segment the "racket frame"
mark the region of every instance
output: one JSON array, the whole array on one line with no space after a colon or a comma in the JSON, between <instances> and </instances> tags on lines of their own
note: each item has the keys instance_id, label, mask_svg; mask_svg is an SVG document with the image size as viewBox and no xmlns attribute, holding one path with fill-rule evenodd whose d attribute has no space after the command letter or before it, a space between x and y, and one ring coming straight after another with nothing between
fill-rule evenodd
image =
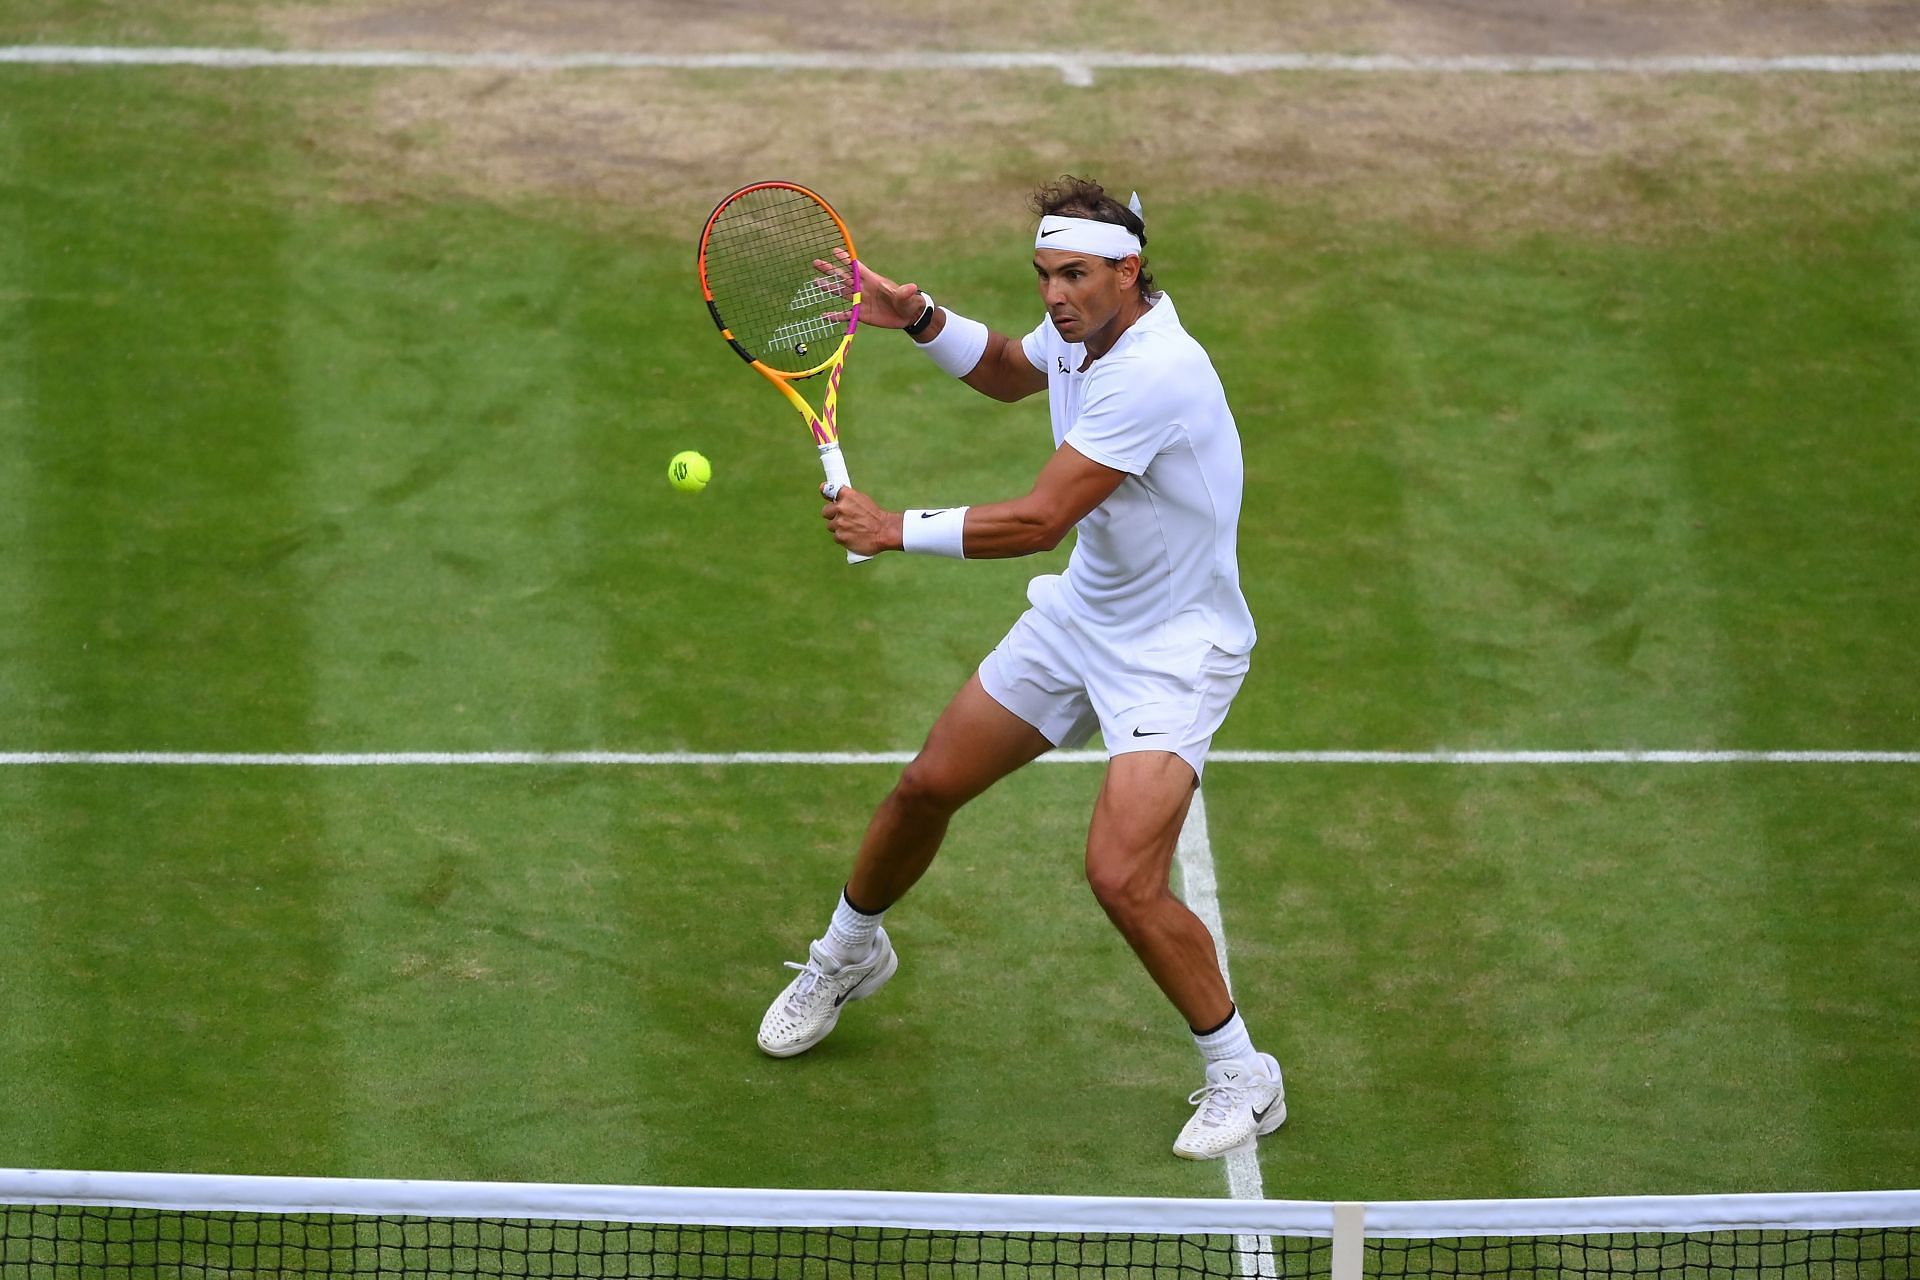
<instances>
[{"instance_id":1,"label":"racket frame","mask_svg":"<svg viewBox=\"0 0 1920 1280\"><path fill-rule=\"evenodd\" d=\"M838 442L837 409L843 366L857 327L861 300L860 267L851 232L830 203L809 188L788 181L762 181L742 187L722 199L711 212L701 232L698 255L698 272L704 299L716 327L733 350L780 391L804 418L815 442L826 481L825 495L831 500L851 482ZM846 328L831 355L810 369L794 372L776 370L750 352L735 336L718 308L707 274L707 251L713 228L723 212L736 201L758 190L791 190L815 201L831 218L846 244L851 291L843 297L848 313ZM828 374L821 412L817 413L793 384L824 374ZM858 563L872 558L847 551L848 563Z\"/></svg>"}]
</instances>

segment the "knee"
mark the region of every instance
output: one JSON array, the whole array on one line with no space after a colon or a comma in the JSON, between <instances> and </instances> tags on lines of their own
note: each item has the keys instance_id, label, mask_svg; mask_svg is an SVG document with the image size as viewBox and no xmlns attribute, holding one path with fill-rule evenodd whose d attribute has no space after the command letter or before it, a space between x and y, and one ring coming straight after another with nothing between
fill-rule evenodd
<instances>
[{"instance_id":1,"label":"knee","mask_svg":"<svg viewBox=\"0 0 1920 1280\"><path fill-rule=\"evenodd\" d=\"M1131 860L1098 857L1090 853L1085 867L1088 884L1097 900L1110 918L1122 923L1143 916L1170 892L1164 881L1157 881Z\"/></svg>"},{"instance_id":2,"label":"knee","mask_svg":"<svg viewBox=\"0 0 1920 1280\"><path fill-rule=\"evenodd\" d=\"M966 797L945 770L920 756L908 765L896 783L890 798L897 805L922 813L951 813L964 804Z\"/></svg>"}]
</instances>

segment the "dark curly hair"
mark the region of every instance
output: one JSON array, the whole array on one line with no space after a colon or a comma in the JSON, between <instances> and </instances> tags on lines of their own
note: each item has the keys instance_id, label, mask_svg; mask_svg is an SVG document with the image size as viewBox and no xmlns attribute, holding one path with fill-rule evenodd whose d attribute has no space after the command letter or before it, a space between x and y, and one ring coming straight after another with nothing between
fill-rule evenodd
<instances>
[{"instance_id":1,"label":"dark curly hair","mask_svg":"<svg viewBox=\"0 0 1920 1280\"><path fill-rule=\"evenodd\" d=\"M1029 207L1039 218L1054 215L1085 218L1119 225L1137 236L1143 248L1148 242L1143 220L1124 204L1108 194L1099 182L1070 175L1063 175L1060 179L1045 184L1036 189L1029 198ZM1142 253L1138 287L1141 298L1150 298L1154 291L1154 281ZM1111 264L1118 265L1118 259L1107 259Z\"/></svg>"}]
</instances>

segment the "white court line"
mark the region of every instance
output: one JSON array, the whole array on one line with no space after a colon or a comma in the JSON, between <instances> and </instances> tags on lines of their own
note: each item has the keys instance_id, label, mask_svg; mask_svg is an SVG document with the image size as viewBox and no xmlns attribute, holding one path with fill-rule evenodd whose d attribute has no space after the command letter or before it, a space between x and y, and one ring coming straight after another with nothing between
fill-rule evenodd
<instances>
[{"instance_id":1,"label":"white court line","mask_svg":"<svg viewBox=\"0 0 1920 1280\"><path fill-rule=\"evenodd\" d=\"M1026 51L763 51L666 54L609 51L562 53L487 51L462 53L427 50L285 50L205 47L20 45L0 47L0 63L76 66L191 66L230 69L312 68L528 71L625 70L922 71L1054 71L1071 85L1089 86L1099 70L1189 70L1231 75L1267 72L1319 72L1485 74L1626 73L1638 74L1909 73L1920 71L1920 53L1861 55L1816 54L1757 57L1714 55L1641 56L1357 55L1276 52L1167 54L1092 50Z\"/></svg>"},{"instance_id":2,"label":"white court line","mask_svg":"<svg viewBox=\"0 0 1920 1280\"><path fill-rule=\"evenodd\" d=\"M1457 751L1442 749L1431 751L1217 751L1209 754L1209 762L1305 764L1432 764L1455 765L1799 763L1920 763L1920 751L1820 750L1557 750Z\"/></svg>"},{"instance_id":3,"label":"white court line","mask_svg":"<svg viewBox=\"0 0 1920 1280\"><path fill-rule=\"evenodd\" d=\"M788 766L903 765L912 760L914 752L674 752L558 751L294 753L107 751L0 751L0 767L77 766L259 767L582 766L662 767L768 765ZM1920 751L1807 750L1761 751L1711 750L1307 751L1218 750L1209 754L1209 764L1536 766L1540 765L1855 764L1920 764ZM1063 750L1040 757L1039 764L1103 764L1108 757L1099 750Z\"/></svg>"},{"instance_id":4,"label":"white court line","mask_svg":"<svg viewBox=\"0 0 1920 1280\"><path fill-rule=\"evenodd\" d=\"M1203 789L1197 788L1175 848L1183 899L1213 936L1219 969L1231 992L1232 987L1227 940L1219 904L1216 874L1210 842ZM1263 1180L1256 1152L1243 1150L1230 1153L1225 1159L1229 1197L1236 1199L1265 1199ZM1236 1249L1242 1272L1250 1277L1271 1276L1271 1242L1254 1236L1236 1237Z\"/></svg>"}]
</instances>

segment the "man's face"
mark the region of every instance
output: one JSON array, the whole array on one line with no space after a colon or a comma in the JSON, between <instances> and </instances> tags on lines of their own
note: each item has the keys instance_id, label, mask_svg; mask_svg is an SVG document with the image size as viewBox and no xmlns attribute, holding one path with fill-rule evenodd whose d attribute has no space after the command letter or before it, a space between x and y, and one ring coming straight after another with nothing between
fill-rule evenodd
<instances>
[{"instance_id":1,"label":"man's face","mask_svg":"<svg viewBox=\"0 0 1920 1280\"><path fill-rule=\"evenodd\" d=\"M1135 285L1131 259L1123 259L1119 268L1102 258L1073 250L1036 250L1033 260L1042 300L1058 332L1069 343L1082 343L1111 323Z\"/></svg>"}]
</instances>

